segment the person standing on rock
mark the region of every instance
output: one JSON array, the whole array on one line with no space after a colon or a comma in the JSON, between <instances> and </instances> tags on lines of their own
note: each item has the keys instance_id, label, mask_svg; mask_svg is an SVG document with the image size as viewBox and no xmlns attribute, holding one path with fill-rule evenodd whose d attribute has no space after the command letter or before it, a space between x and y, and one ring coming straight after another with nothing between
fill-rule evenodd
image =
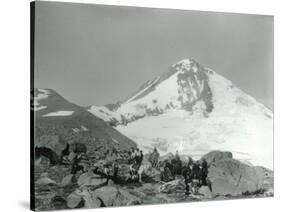
<instances>
[{"instance_id":1,"label":"person standing on rock","mask_svg":"<svg viewBox=\"0 0 281 212\"><path fill-rule=\"evenodd\" d=\"M173 169L173 175L177 174L181 174L182 166L182 162L179 155L178 151L176 151L175 158L172 159L172 164L174 168Z\"/></svg>"},{"instance_id":2,"label":"person standing on rock","mask_svg":"<svg viewBox=\"0 0 281 212\"><path fill-rule=\"evenodd\" d=\"M207 159L203 159L201 163L200 174L199 173L200 179L199 177L200 181L200 184L204 186L208 186L210 191L212 192L212 186L211 182L208 178L208 170L209 166L206 160Z\"/></svg>"},{"instance_id":3,"label":"person standing on rock","mask_svg":"<svg viewBox=\"0 0 281 212\"><path fill-rule=\"evenodd\" d=\"M190 195L190 183L192 182L191 173L192 171L189 164L188 164L184 166L182 174L183 175L186 188L186 192L185 193L186 195Z\"/></svg>"},{"instance_id":4,"label":"person standing on rock","mask_svg":"<svg viewBox=\"0 0 281 212\"><path fill-rule=\"evenodd\" d=\"M207 184L208 169L208 165L206 160L204 159L203 159L201 164L200 167L200 181L201 185L202 185L206 186Z\"/></svg>"},{"instance_id":5,"label":"person standing on rock","mask_svg":"<svg viewBox=\"0 0 281 212\"><path fill-rule=\"evenodd\" d=\"M144 155L143 154L142 149L140 152L139 164L141 164L143 160Z\"/></svg>"},{"instance_id":6,"label":"person standing on rock","mask_svg":"<svg viewBox=\"0 0 281 212\"><path fill-rule=\"evenodd\" d=\"M189 156L187 164L183 167L182 175L183 175L186 187L186 191L185 193L186 195L190 195L190 185L192 182L194 175L194 169L193 171L194 166L194 162L192 158L190 157Z\"/></svg>"},{"instance_id":7,"label":"person standing on rock","mask_svg":"<svg viewBox=\"0 0 281 212\"><path fill-rule=\"evenodd\" d=\"M108 183L109 179L110 181L109 168L107 163L106 165L105 163L103 172L106 177L107 181L105 182Z\"/></svg>"},{"instance_id":8,"label":"person standing on rock","mask_svg":"<svg viewBox=\"0 0 281 212\"><path fill-rule=\"evenodd\" d=\"M139 167L141 165L143 158L143 154L141 150L140 152L137 148L136 160L135 161Z\"/></svg>"},{"instance_id":9,"label":"person standing on rock","mask_svg":"<svg viewBox=\"0 0 281 212\"><path fill-rule=\"evenodd\" d=\"M86 171L84 169L84 165L81 163L85 162L83 161L86 160L84 154L80 153L78 154L74 157L71 169L71 174L75 174L74 175L79 171L83 171L82 172Z\"/></svg>"},{"instance_id":10,"label":"person standing on rock","mask_svg":"<svg viewBox=\"0 0 281 212\"><path fill-rule=\"evenodd\" d=\"M200 162L198 161L196 161L193 166L192 171L193 171L192 176L193 174L192 178L195 179L199 180L200 178Z\"/></svg>"},{"instance_id":11,"label":"person standing on rock","mask_svg":"<svg viewBox=\"0 0 281 212\"><path fill-rule=\"evenodd\" d=\"M131 158L130 162L133 163L135 162L136 154L136 152L134 148L132 148L131 154Z\"/></svg>"},{"instance_id":12,"label":"person standing on rock","mask_svg":"<svg viewBox=\"0 0 281 212\"><path fill-rule=\"evenodd\" d=\"M139 163L140 157L140 150L137 148L136 151L135 160L138 164Z\"/></svg>"},{"instance_id":13,"label":"person standing on rock","mask_svg":"<svg viewBox=\"0 0 281 212\"><path fill-rule=\"evenodd\" d=\"M118 162L116 159L112 165L113 173L113 179L114 183L117 183L118 176L118 172L120 167Z\"/></svg>"},{"instance_id":14,"label":"person standing on rock","mask_svg":"<svg viewBox=\"0 0 281 212\"><path fill-rule=\"evenodd\" d=\"M156 167L158 163L159 156L160 156L158 152L156 146L150 156L151 159L152 167Z\"/></svg>"},{"instance_id":15,"label":"person standing on rock","mask_svg":"<svg viewBox=\"0 0 281 212\"><path fill-rule=\"evenodd\" d=\"M163 170L164 169L161 175L161 180L165 182L170 182L168 181L174 180L174 175L173 175L171 170L172 168L172 166L168 160L165 160L164 162L164 166Z\"/></svg>"},{"instance_id":16,"label":"person standing on rock","mask_svg":"<svg viewBox=\"0 0 281 212\"><path fill-rule=\"evenodd\" d=\"M131 164L133 165L130 165L129 172L129 176L127 180L127 182L134 182L138 181L138 174L137 170L135 166L135 164Z\"/></svg>"}]
</instances>

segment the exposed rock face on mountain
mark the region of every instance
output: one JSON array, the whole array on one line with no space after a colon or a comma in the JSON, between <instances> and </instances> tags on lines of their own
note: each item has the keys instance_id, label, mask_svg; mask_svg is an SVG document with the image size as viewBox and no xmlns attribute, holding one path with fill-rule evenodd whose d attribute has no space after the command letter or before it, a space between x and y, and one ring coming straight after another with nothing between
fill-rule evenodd
<instances>
[{"instance_id":1,"label":"exposed rock face on mountain","mask_svg":"<svg viewBox=\"0 0 281 212\"><path fill-rule=\"evenodd\" d=\"M35 150L37 158L41 155L52 157L51 160L55 162L59 157L63 150L67 149L67 144L84 143L88 152L99 152L99 154L105 154L109 150L116 149L120 150L129 149L132 147L136 147L136 144L130 139L111 127L106 123L83 108L69 102L54 91L49 89L34 89L33 106L35 121Z\"/></svg>"},{"instance_id":2,"label":"exposed rock face on mountain","mask_svg":"<svg viewBox=\"0 0 281 212\"><path fill-rule=\"evenodd\" d=\"M185 59L171 66L170 71L158 77L143 84L139 90L131 97L124 101L109 107L105 106L101 107L93 106L88 110L112 125L114 125L118 131L134 140L139 146L147 152L157 147L161 154L165 154L178 150L181 155L190 155L197 158L215 149L227 151L231 151L236 159L242 160L250 164L259 165L272 169L273 165L273 115L271 111L235 86L232 82L223 77L212 70L201 65L195 61L190 59Z\"/></svg>"}]
</instances>

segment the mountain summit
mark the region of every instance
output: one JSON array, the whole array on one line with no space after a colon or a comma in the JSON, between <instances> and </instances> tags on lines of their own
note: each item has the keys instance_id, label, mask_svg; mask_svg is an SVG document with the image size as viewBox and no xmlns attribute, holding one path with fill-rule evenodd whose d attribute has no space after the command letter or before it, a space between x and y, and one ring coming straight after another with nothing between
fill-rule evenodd
<instances>
[{"instance_id":1,"label":"mountain summit","mask_svg":"<svg viewBox=\"0 0 281 212\"><path fill-rule=\"evenodd\" d=\"M158 148L162 154L178 150L182 154L190 155L199 157L212 150L223 150L233 152L235 157L240 159L246 162L264 166L268 168L273 168L273 115L271 111L241 90L235 86L232 82L218 74L212 70L201 65L193 59L184 59L172 65L169 71L158 77L143 84L137 92L132 96L124 101L114 105L98 107L96 106L89 107L90 112L116 127L120 132L136 141L139 146L149 151L154 147Z\"/></svg>"}]
</instances>

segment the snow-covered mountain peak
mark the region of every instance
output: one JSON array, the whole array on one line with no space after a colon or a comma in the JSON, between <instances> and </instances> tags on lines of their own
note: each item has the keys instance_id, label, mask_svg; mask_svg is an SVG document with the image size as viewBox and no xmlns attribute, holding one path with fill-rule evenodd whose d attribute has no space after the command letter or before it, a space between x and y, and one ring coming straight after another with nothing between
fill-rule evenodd
<instances>
[{"instance_id":1,"label":"snow-covered mountain peak","mask_svg":"<svg viewBox=\"0 0 281 212\"><path fill-rule=\"evenodd\" d=\"M150 80L143 84L137 92L122 103L120 105L114 112L120 115L120 120L117 120L122 124L127 123L144 117L158 115L174 110L183 110L191 112L197 103L202 105L201 109L207 113L211 112L213 108L212 97L212 93L209 84L209 75L215 73L210 70L205 68L192 59L184 59L170 66L170 70L152 80ZM91 111L95 112L96 110Z\"/></svg>"},{"instance_id":2,"label":"snow-covered mountain peak","mask_svg":"<svg viewBox=\"0 0 281 212\"><path fill-rule=\"evenodd\" d=\"M176 68L177 71L185 72L186 71L192 71L196 73L198 70L198 65L199 65L195 60L191 59L184 59L172 65L173 68Z\"/></svg>"},{"instance_id":3,"label":"snow-covered mountain peak","mask_svg":"<svg viewBox=\"0 0 281 212\"><path fill-rule=\"evenodd\" d=\"M138 89L136 93L124 101L114 105L114 107L98 107L94 106L90 107L89 111L104 120L114 125L126 124L148 116L157 116L169 112L177 110L182 110L191 113L198 113L207 117L211 114L213 110L227 110L234 111L237 106L246 107L254 106L260 108L259 111L267 111L266 114L270 114L271 112L253 98L249 96L238 88L230 81L212 70L201 65L193 59L183 59L171 65L169 71L153 79L146 82Z\"/></svg>"}]
</instances>

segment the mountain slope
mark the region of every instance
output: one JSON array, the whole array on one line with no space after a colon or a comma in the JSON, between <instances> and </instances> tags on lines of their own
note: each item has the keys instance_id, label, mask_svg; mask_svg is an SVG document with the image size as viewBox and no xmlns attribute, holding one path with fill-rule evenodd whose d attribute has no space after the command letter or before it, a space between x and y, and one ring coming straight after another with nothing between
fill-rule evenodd
<instances>
[{"instance_id":1,"label":"mountain slope","mask_svg":"<svg viewBox=\"0 0 281 212\"><path fill-rule=\"evenodd\" d=\"M53 90L49 89L35 89L33 99L34 104L32 108L34 110L35 118L35 146L52 146L51 143L56 143L53 149L58 155L66 143L72 144L76 142L85 143L89 151L94 151L97 149L101 149L105 152L109 149L128 149L137 145L133 141L111 127L102 120L96 117L81 107L69 102ZM57 145L60 143L63 144L61 148Z\"/></svg>"},{"instance_id":2,"label":"mountain slope","mask_svg":"<svg viewBox=\"0 0 281 212\"><path fill-rule=\"evenodd\" d=\"M209 151L218 149L233 152L235 157L248 163L264 166L273 169L273 115L271 111L235 86L228 80L211 70L202 66L194 60L185 59L171 66L171 70L159 77L144 84L136 94L120 104L120 106L111 111L110 117L117 123L116 129L122 133L135 140L140 147L150 151L155 145L163 153L178 151L182 154L186 154L196 156L201 156Z\"/></svg>"}]
</instances>

